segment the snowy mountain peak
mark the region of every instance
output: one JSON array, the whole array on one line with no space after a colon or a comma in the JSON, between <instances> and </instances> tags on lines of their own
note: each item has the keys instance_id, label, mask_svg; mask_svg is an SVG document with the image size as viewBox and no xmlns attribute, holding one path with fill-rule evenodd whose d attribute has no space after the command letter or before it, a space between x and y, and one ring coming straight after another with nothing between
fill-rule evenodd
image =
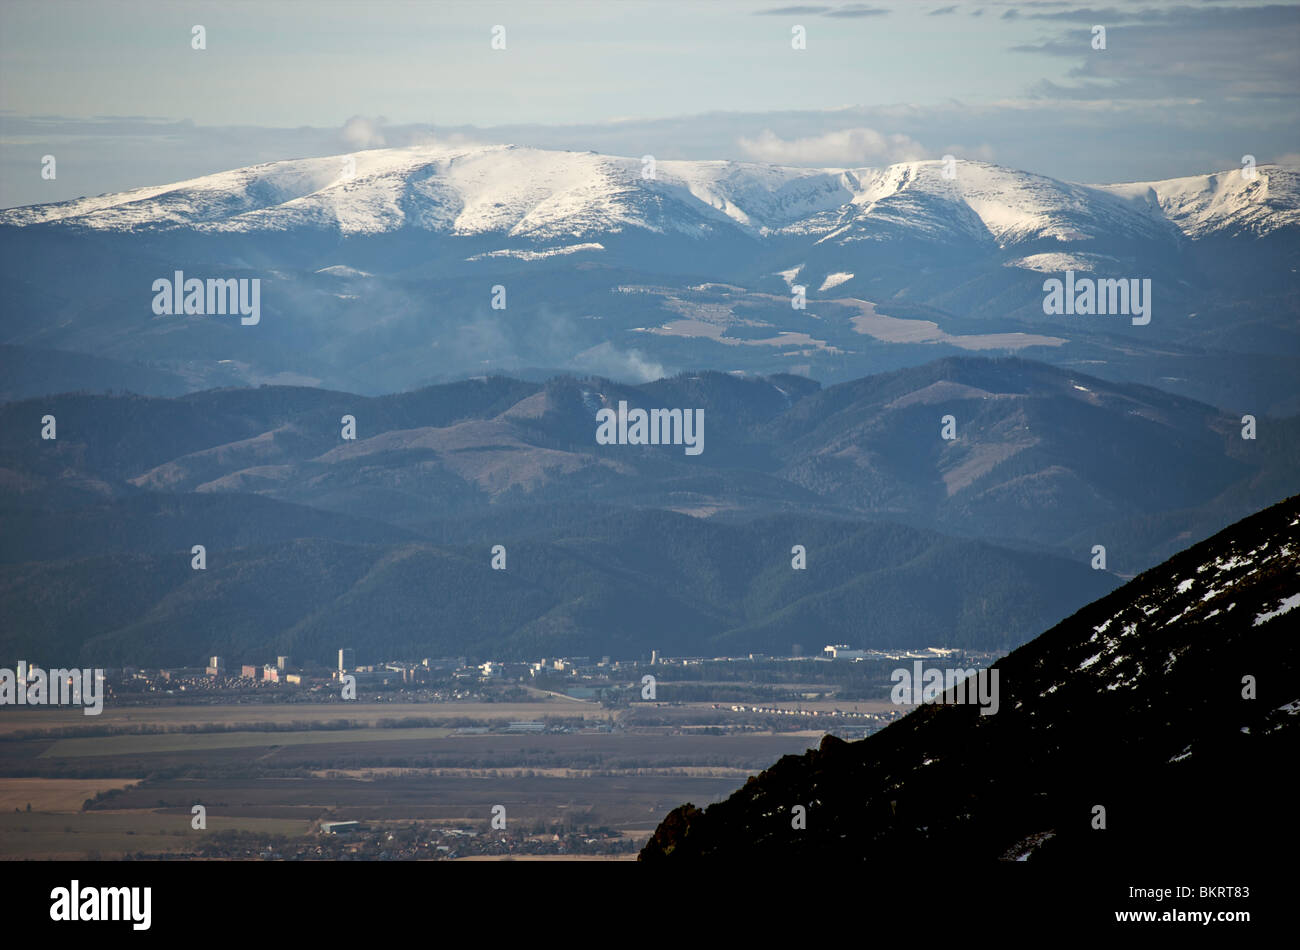
<instances>
[{"instance_id":1,"label":"snowy mountain peak","mask_svg":"<svg viewBox=\"0 0 1300 950\"><path fill-rule=\"evenodd\" d=\"M760 237L784 234L833 243L886 239L904 232L925 239L995 242L1000 246L1043 240L1076 241L1115 235L1152 238L1181 234L1192 238L1238 230L1260 235L1299 223L1300 199L1296 172L1262 165L1253 181L1233 172L1156 182L1092 186L1072 184L983 162L912 161L881 168L809 169L724 161L660 161L652 168L640 159L508 145L427 145L255 165L166 185L1 212L0 226L58 225L88 230L126 231L186 228L202 232L271 232L310 228L350 235L377 234L409 228L455 236L495 235L544 245L632 230L700 237L720 229L736 229Z\"/></svg>"},{"instance_id":2,"label":"snowy mountain peak","mask_svg":"<svg viewBox=\"0 0 1300 950\"><path fill-rule=\"evenodd\" d=\"M1198 238L1225 232L1244 232L1262 236L1284 227L1294 227L1300 224L1300 171L1275 165L1257 167L1253 176L1240 170L1161 181L1096 186L1102 190L1122 198L1149 213L1170 220L1188 237Z\"/></svg>"}]
</instances>

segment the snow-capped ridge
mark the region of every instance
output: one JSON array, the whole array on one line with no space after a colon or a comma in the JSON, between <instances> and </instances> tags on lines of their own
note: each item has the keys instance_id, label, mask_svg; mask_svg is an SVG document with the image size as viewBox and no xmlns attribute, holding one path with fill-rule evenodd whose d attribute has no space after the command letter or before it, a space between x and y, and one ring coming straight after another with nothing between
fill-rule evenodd
<instances>
[{"instance_id":1,"label":"snow-capped ridge","mask_svg":"<svg viewBox=\"0 0 1300 950\"><path fill-rule=\"evenodd\" d=\"M630 231L703 237L721 230L741 231L760 238L778 236L834 245L899 238L972 242L1003 248L1044 241L1065 243L1117 237L1158 240L1245 231L1258 235L1300 224L1300 174L1277 166L1260 166L1252 179L1237 171L1164 181L1108 185L1077 185L984 162L910 161L879 168L813 169L727 161L661 161L652 167L641 159L517 146L430 144L260 164L164 185L0 212L0 226L60 225L90 231L170 230L228 233L321 229L347 235L383 234L407 228L461 237L492 235L524 242L532 248L596 243L591 239Z\"/></svg>"}]
</instances>

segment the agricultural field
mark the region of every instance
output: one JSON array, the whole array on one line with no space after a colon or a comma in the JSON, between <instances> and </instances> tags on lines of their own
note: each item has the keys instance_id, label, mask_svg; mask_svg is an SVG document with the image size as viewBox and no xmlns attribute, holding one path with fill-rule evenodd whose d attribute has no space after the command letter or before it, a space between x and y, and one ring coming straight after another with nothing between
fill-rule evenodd
<instances>
[{"instance_id":1,"label":"agricultural field","mask_svg":"<svg viewBox=\"0 0 1300 950\"><path fill-rule=\"evenodd\" d=\"M187 851L200 836L230 830L244 831L267 835L300 836L307 833L312 822L294 819L211 817L206 832L192 830L188 811L183 817L154 811L16 813L0 814L0 857L7 860L112 859L135 852L158 853Z\"/></svg>"},{"instance_id":2,"label":"agricultural field","mask_svg":"<svg viewBox=\"0 0 1300 950\"><path fill-rule=\"evenodd\" d=\"M34 778L0 778L0 814L26 810L29 805L32 811L58 813L79 811L84 801L100 793L127 787L139 779L56 779Z\"/></svg>"},{"instance_id":3,"label":"agricultural field","mask_svg":"<svg viewBox=\"0 0 1300 950\"><path fill-rule=\"evenodd\" d=\"M328 731L184 733L150 734L58 739L40 754L42 758L65 758L119 756L142 756L170 752L201 753L218 750L243 749L268 749L272 751L288 747L331 744L338 745L342 735L347 744L410 741L448 737L453 731L447 728L359 728L350 730Z\"/></svg>"},{"instance_id":4,"label":"agricultural field","mask_svg":"<svg viewBox=\"0 0 1300 950\"><path fill-rule=\"evenodd\" d=\"M593 703L551 698L535 702L513 703L300 703L229 705L210 704L196 705L105 706L101 715L89 718L79 709L64 707L6 709L0 720L0 736L43 731L79 731L87 729L183 728L219 725L223 727L265 723L288 726L299 723L324 724L341 721L360 726L373 726L382 721L410 717L423 719L501 721L533 720L551 716L609 722L615 714Z\"/></svg>"},{"instance_id":5,"label":"agricultural field","mask_svg":"<svg viewBox=\"0 0 1300 950\"><path fill-rule=\"evenodd\" d=\"M744 718L709 704L640 704L614 711L589 702L557 701L532 703L362 704L111 707L94 720L54 708L3 717L0 734L0 859L145 856L224 857L284 856L315 858L387 848L408 857L547 860L563 857L626 859L667 811L687 800L703 805L720 799L782 755L802 752L820 741L822 731L800 727L778 732L751 724L744 732L701 725ZM360 821L366 830L353 837L322 834L322 822ZM486 834L494 808L504 808L510 832ZM190 824L195 804L205 808L206 828ZM517 722L544 723L543 731L508 731ZM650 716L655 724L636 726L640 716Z\"/></svg>"}]
</instances>

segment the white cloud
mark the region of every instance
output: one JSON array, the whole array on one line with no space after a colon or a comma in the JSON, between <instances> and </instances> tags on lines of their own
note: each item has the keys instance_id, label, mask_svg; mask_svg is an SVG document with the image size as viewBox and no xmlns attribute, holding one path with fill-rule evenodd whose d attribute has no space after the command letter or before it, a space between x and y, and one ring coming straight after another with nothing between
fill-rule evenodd
<instances>
[{"instance_id":1,"label":"white cloud","mask_svg":"<svg viewBox=\"0 0 1300 950\"><path fill-rule=\"evenodd\" d=\"M381 147L387 144L381 127L386 123L383 118L372 119L364 116L353 116L344 123L341 134L346 143L354 148L360 149Z\"/></svg>"},{"instance_id":2,"label":"white cloud","mask_svg":"<svg viewBox=\"0 0 1300 950\"><path fill-rule=\"evenodd\" d=\"M803 165L854 166L914 160L930 157L928 150L915 140L903 134L884 134L870 128L859 127L830 132L821 135L785 140L766 128L754 138L739 137L737 143L746 156L754 160L779 164Z\"/></svg>"}]
</instances>

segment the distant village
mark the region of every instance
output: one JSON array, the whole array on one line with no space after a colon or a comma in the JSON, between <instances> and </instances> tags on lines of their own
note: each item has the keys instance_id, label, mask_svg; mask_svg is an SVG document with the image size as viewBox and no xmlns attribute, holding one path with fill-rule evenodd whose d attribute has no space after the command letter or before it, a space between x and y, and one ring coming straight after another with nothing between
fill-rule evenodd
<instances>
[{"instance_id":1,"label":"distant village","mask_svg":"<svg viewBox=\"0 0 1300 950\"><path fill-rule=\"evenodd\" d=\"M289 655L277 655L273 662L230 665L219 654L208 657L206 666L149 669L130 666L105 670L107 699L122 702L178 701L187 702L343 702L343 686L349 682L370 701L437 702L482 701L505 690L511 702L546 699L548 693L590 702L622 698L642 702L660 699L652 679L679 684L696 668L725 669L736 682L779 682L782 669L811 662L836 667L846 664L872 664L883 669L892 664L921 660L977 667L987 666L1002 654L933 647L910 651L868 650L828 644L817 656L749 654L717 657L665 657L652 650L649 660L615 660L610 657L566 656L524 662L493 659L475 663L463 656L357 664L353 648L338 648L336 665L295 664ZM716 707L741 712L871 719L879 717L847 710L794 710L783 704L722 702ZM809 693L804 699L830 698Z\"/></svg>"}]
</instances>

